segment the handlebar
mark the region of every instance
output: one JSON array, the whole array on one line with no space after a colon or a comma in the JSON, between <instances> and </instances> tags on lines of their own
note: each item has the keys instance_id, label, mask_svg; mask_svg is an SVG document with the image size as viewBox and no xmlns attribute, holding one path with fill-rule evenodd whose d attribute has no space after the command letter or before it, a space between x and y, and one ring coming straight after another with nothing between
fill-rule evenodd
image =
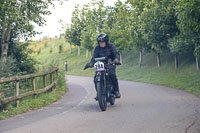
<instances>
[{"instance_id":1,"label":"handlebar","mask_svg":"<svg viewBox=\"0 0 200 133\"><path fill-rule=\"evenodd\" d=\"M94 58L95 61L104 61L108 58L104 57L99 57L101 58Z\"/></svg>"},{"instance_id":2,"label":"handlebar","mask_svg":"<svg viewBox=\"0 0 200 133\"><path fill-rule=\"evenodd\" d=\"M94 58L95 61L98 62L96 61L101 61L105 63L105 66L114 65L121 65L121 63L119 62L117 63L113 61L112 60L107 58L108 57L101 57L99 58ZM94 66L89 63L88 62L84 68L84 70L90 68L92 68Z\"/></svg>"},{"instance_id":3,"label":"handlebar","mask_svg":"<svg viewBox=\"0 0 200 133\"><path fill-rule=\"evenodd\" d=\"M105 64L105 67L108 67L110 65L121 65L120 61L119 63L114 63L113 61L109 60L108 59L108 63ZM89 69L87 68L92 68L94 66L90 66L88 62L84 68L84 70ZM106 59L104 58L99 58L99 60L98 61Z\"/></svg>"}]
</instances>

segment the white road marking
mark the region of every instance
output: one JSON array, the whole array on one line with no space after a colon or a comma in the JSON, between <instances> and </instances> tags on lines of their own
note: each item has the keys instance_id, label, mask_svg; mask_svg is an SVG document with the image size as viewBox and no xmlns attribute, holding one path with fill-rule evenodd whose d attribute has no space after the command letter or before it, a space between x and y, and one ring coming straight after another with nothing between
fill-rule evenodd
<instances>
[{"instance_id":1,"label":"white road marking","mask_svg":"<svg viewBox=\"0 0 200 133\"><path fill-rule=\"evenodd\" d=\"M87 93L87 94L77 105L70 109L61 113L62 114L57 114L60 115L67 113L72 110L76 109L78 107L83 104L90 94L89 90L83 87Z\"/></svg>"},{"instance_id":2,"label":"white road marking","mask_svg":"<svg viewBox=\"0 0 200 133\"><path fill-rule=\"evenodd\" d=\"M86 90L87 94L83 99L76 107L80 106L81 104L85 102L85 101L88 97L90 93L89 93L88 89L84 88Z\"/></svg>"}]
</instances>

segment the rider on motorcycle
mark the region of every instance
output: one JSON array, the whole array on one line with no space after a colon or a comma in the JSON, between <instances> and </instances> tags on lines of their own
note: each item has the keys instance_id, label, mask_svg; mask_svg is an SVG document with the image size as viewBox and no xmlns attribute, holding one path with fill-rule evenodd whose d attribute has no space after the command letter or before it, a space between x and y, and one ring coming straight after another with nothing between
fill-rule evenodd
<instances>
[{"instance_id":1,"label":"rider on motorcycle","mask_svg":"<svg viewBox=\"0 0 200 133\"><path fill-rule=\"evenodd\" d=\"M93 67L93 66L95 62L94 58L105 57L108 59L111 59L114 63L119 64L120 64L120 56L116 49L116 48L113 44L109 43L109 37L104 33L100 34L97 38L97 41L99 45L95 48L93 56L89 64L86 65L86 67ZM121 94L119 92L118 80L116 76L116 66L114 65L110 65L109 68L109 74L111 81L112 82L115 93L115 97L118 98L120 98Z\"/></svg>"}]
</instances>

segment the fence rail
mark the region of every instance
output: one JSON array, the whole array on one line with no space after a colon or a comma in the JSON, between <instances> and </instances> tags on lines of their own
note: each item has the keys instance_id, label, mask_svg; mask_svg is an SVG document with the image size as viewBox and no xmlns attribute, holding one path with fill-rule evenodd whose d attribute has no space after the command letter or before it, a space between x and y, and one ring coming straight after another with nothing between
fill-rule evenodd
<instances>
[{"instance_id":1,"label":"fence rail","mask_svg":"<svg viewBox=\"0 0 200 133\"><path fill-rule=\"evenodd\" d=\"M16 82L16 94L15 96L7 97L1 100L0 101L0 106L13 101L16 101L16 105L18 108L19 104L19 99L23 98L27 96L34 95L34 97L38 94L43 93L51 89L53 90L55 88L57 81L58 72L59 68L55 67L57 68L53 68L53 69L46 72L37 73L33 74L30 74L22 76L17 76L6 78L1 78L0 81L0 85L5 83ZM20 94L20 80L24 80L27 79L32 79L32 90L24 93ZM36 84L35 79L37 77L43 77L43 84L44 88L42 89L37 90L36 88ZM47 78L46 78L50 73L50 85L47 86Z\"/></svg>"}]
</instances>

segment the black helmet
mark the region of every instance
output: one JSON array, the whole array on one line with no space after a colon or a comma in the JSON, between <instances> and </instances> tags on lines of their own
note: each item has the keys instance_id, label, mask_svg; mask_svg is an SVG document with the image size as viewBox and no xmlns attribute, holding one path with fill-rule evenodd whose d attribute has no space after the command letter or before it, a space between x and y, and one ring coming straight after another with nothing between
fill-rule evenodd
<instances>
[{"instance_id":1,"label":"black helmet","mask_svg":"<svg viewBox=\"0 0 200 133\"><path fill-rule=\"evenodd\" d=\"M104 33L103 33L99 35L97 39L98 44L100 42L104 42L108 43L109 39L109 37Z\"/></svg>"}]
</instances>

